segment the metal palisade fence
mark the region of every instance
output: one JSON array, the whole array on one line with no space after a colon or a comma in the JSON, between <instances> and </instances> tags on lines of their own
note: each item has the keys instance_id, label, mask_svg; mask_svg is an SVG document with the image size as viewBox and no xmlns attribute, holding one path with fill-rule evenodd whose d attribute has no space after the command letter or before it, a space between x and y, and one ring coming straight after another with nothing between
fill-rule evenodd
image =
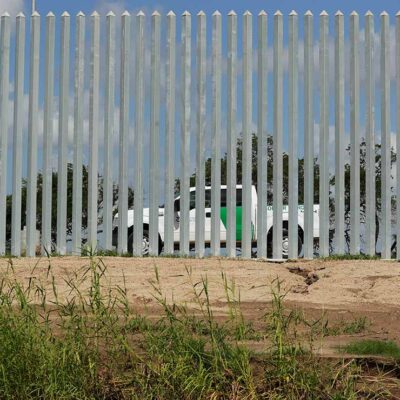
<instances>
[{"instance_id":1,"label":"metal palisade fence","mask_svg":"<svg viewBox=\"0 0 400 400\"><path fill-rule=\"evenodd\" d=\"M155 12L150 16L140 13L77 15L72 22L68 12L58 18L50 12L44 19L35 11L28 22L22 13L14 20L5 12L0 20L0 254L35 256L47 252L78 254L86 247L141 255L145 247L150 255L167 254L227 256L289 258L365 253L390 258L400 231L400 190L396 180L400 173L400 162L395 163L400 146L400 13L392 20L396 29L391 29L389 14L382 12L378 18L368 11L362 19L355 11L346 17L339 10L333 17L322 11L317 25L310 10L301 19L295 11L286 16L278 11L271 17L262 11L255 17L248 11L239 17L233 10L227 15L184 12L179 18L172 11L165 15Z\"/></svg>"}]
</instances>

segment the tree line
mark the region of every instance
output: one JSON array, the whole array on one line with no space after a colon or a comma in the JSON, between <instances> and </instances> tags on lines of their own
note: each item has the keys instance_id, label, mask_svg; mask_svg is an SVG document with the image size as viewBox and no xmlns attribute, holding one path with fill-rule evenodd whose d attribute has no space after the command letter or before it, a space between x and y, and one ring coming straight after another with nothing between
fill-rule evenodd
<instances>
[{"instance_id":1,"label":"tree line","mask_svg":"<svg viewBox=\"0 0 400 400\"><path fill-rule=\"evenodd\" d=\"M361 211L365 213L366 179L366 159L367 147L364 139L360 145L360 191ZM73 175L73 164L69 162L67 170L67 235L72 233ZM82 165L82 230L87 229L88 211L88 166ZM273 156L273 137L268 135L267 169L268 202L272 203L273 195L273 171L274 167ZM377 210L380 211L381 187L381 144L375 144L375 166L376 188ZM57 200L57 190L58 172L52 172L52 236L56 236ZM37 229L41 231L42 217L43 176L40 171L37 176ZM257 174L258 144L257 134L252 134L252 184L258 187ZM287 205L289 190L289 154L283 153L283 199ZM351 165L347 162L344 169L345 173L345 208L347 217L350 210L350 177ZM299 204L304 204L304 158L298 158ZM314 158L314 203L319 204L319 185L320 175L318 159ZM240 137L237 141L237 183L242 184L242 140ZM11 236L12 194L7 196L6 227L7 240L10 240ZM23 179L22 184L22 209L21 230L26 224L27 181ZM99 224L102 219L103 191L102 176L98 176L98 206ZM225 185L227 181L227 153L221 159L221 184ZM210 156L205 163L205 176L207 185L211 185L211 174L212 164ZM330 208L333 216L334 208L333 188L335 183L335 176L330 174ZM134 188L128 187L128 207L134 207ZM118 184L113 185L113 203L116 210L118 202ZM190 178L191 187L196 185L195 170ZM175 181L175 192L179 193L179 177ZM396 155L392 149L391 160L392 165L396 160ZM350 146L345 150L350 153Z\"/></svg>"}]
</instances>

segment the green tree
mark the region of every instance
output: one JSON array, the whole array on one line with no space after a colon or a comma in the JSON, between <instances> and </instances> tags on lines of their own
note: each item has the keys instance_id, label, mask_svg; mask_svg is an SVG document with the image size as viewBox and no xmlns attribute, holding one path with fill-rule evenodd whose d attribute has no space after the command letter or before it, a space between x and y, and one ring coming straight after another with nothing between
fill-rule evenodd
<instances>
[{"instance_id":1,"label":"green tree","mask_svg":"<svg viewBox=\"0 0 400 400\"><path fill-rule=\"evenodd\" d=\"M73 196L73 164L69 163L67 167L67 235L72 234L72 218ZM82 230L87 229L88 217L88 167L84 165L82 169ZM58 172L52 172L52 227L51 225L53 241L56 241L57 225L57 196L58 176ZM42 207L43 185L43 176L40 171L37 176L37 208L36 229L41 231L42 227ZM22 182L21 203L21 230L26 225L27 193L27 182L25 178ZM7 241L11 239L12 203L12 196L10 193L7 197L6 226L6 233ZM102 220L101 213L103 206L103 191L102 176L98 175L98 211L99 219L98 223L101 224ZM128 189L128 206L132 208L134 199L134 194L133 190L130 186ZM118 185L114 183L113 190L113 205L117 205L118 199Z\"/></svg>"},{"instance_id":2,"label":"green tree","mask_svg":"<svg viewBox=\"0 0 400 400\"><path fill-rule=\"evenodd\" d=\"M270 134L267 139L267 174L268 202L272 203L273 197L273 171L274 167L273 156L273 138ZM258 137L254 132L252 135L252 164L251 168L252 184L258 187L257 163L258 157ZM285 202L288 203L289 183L289 158L287 153L283 153L283 197ZM237 184L242 184L242 154L243 142L241 136L237 140L237 165L236 169L237 177ZM298 169L299 189L299 202L301 205L304 201L304 158L298 160L299 165ZM314 160L314 201L318 204L319 194L319 167L317 157ZM227 181L227 153L221 159L221 184L226 185ZM206 185L211 185L212 163L211 157L205 161L205 175ZM194 171L190 179L190 184L192 187L196 185L196 172ZM178 194L179 191L179 177L175 184L175 189Z\"/></svg>"}]
</instances>

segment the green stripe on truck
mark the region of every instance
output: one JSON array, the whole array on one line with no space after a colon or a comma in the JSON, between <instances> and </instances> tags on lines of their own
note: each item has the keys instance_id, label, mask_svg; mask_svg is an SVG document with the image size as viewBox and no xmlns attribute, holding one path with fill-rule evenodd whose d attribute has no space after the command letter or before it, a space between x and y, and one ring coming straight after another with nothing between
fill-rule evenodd
<instances>
[{"instance_id":1,"label":"green stripe on truck","mask_svg":"<svg viewBox=\"0 0 400 400\"><path fill-rule=\"evenodd\" d=\"M241 241L242 239L242 207L236 207L236 241ZM220 214L221 220L226 229L227 229L227 208L225 207L221 207L220 210ZM252 238L254 238L254 226L252 222L251 226L252 234Z\"/></svg>"}]
</instances>

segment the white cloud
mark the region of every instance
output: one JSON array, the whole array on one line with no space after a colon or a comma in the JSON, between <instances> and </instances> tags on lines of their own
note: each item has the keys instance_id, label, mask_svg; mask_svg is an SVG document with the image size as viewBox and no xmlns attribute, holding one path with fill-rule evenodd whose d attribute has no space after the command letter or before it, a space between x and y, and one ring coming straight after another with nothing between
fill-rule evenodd
<instances>
[{"instance_id":1,"label":"white cloud","mask_svg":"<svg viewBox=\"0 0 400 400\"><path fill-rule=\"evenodd\" d=\"M98 1L95 8L101 15L105 15L106 14L110 11L114 12L117 16L120 16L126 9L126 5L125 1L105 0L102 0Z\"/></svg>"},{"instance_id":2,"label":"white cloud","mask_svg":"<svg viewBox=\"0 0 400 400\"><path fill-rule=\"evenodd\" d=\"M137 12L142 11L147 15L151 15L154 10L158 10L161 14L165 14L165 10L163 4L158 4L153 7L146 6L140 7L137 5L132 6L131 2L123 0L98 0L95 4L95 9L102 15L106 15L109 11L113 11L118 17L126 10L130 12L133 17Z\"/></svg>"},{"instance_id":3,"label":"white cloud","mask_svg":"<svg viewBox=\"0 0 400 400\"><path fill-rule=\"evenodd\" d=\"M23 0L1 0L0 3L0 14L7 12L12 16L14 16L20 12L24 10L24 4Z\"/></svg>"}]
</instances>

